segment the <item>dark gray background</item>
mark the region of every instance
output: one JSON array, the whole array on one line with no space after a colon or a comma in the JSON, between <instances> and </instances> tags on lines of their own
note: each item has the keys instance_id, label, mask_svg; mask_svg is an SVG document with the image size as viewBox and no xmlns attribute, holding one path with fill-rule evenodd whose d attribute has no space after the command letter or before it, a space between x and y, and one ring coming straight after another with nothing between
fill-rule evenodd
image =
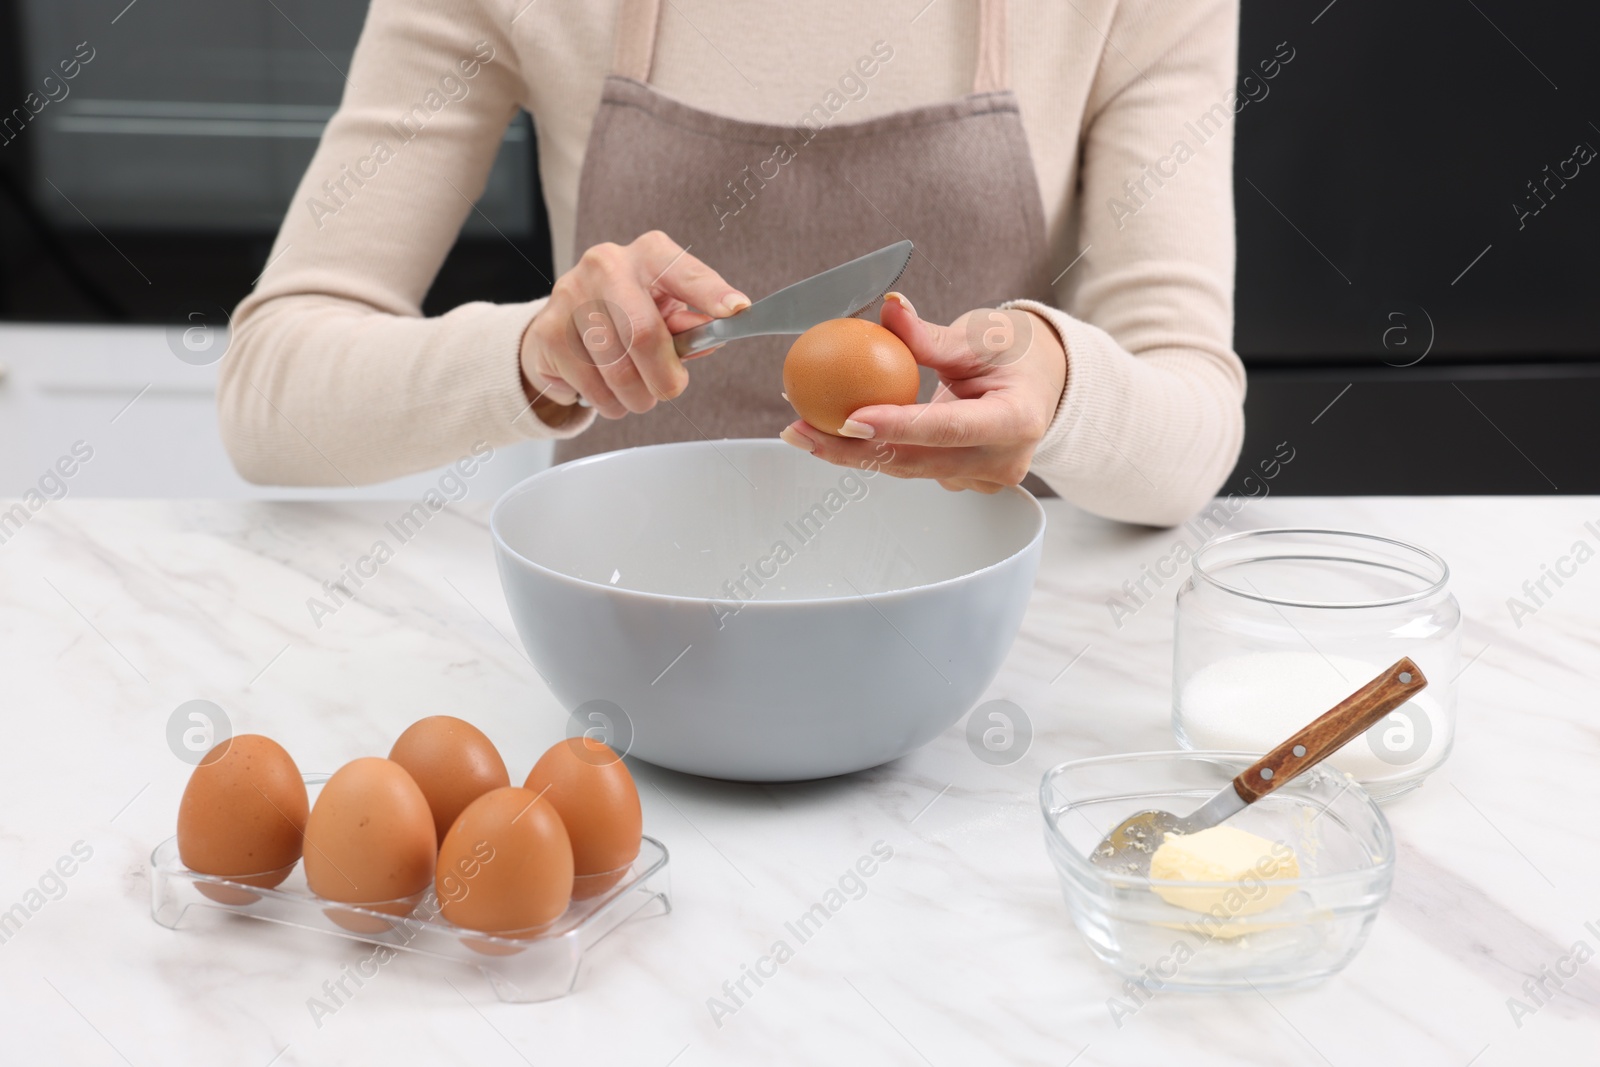
<instances>
[{"instance_id":1,"label":"dark gray background","mask_svg":"<svg viewBox=\"0 0 1600 1067\"><path fill-rule=\"evenodd\" d=\"M1600 148L1593 48L1600 16L1592 6L1481 0L1395 0L1389 3L1245 0L1240 48L1241 79L1288 41L1296 56L1238 116L1236 174L1239 250L1236 345L1251 369L1247 440L1231 490L1259 492L1243 478L1289 442L1295 457L1270 483L1274 493L1600 493L1591 426L1600 395L1594 240L1600 229L1600 166L1588 166L1520 229L1512 204L1583 141ZM220 7L183 0L146 1L111 26L126 0L0 0L0 107L16 105L82 39L98 50L63 102L50 104L14 142L0 147L0 318L24 321L175 322L195 307L232 307L258 274L287 201L338 98L365 6L356 0L243 0ZM473 216L426 302L432 314L469 299L518 300L542 293L552 272L531 125L524 116L510 130L481 206L493 226ZM106 236L151 279L137 276Z\"/></svg>"}]
</instances>

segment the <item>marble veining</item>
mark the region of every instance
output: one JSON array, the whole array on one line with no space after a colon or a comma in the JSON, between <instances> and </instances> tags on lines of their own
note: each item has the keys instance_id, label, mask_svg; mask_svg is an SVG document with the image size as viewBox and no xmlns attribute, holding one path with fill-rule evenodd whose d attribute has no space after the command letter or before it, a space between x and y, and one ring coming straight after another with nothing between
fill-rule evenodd
<instances>
[{"instance_id":1,"label":"marble veining","mask_svg":"<svg viewBox=\"0 0 1600 1067\"><path fill-rule=\"evenodd\" d=\"M328 1016L314 1017L307 1004L363 947L244 921L223 932L167 931L149 919L149 850L170 833L189 768L166 747L166 720L180 702L203 697L224 707L236 732L263 731L286 743L304 769L328 771L356 755L382 754L409 721L441 711L472 719L497 740L516 778L563 729L566 716L520 650L498 586L482 502L453 506L398 549L354 599L318 621L306 601L383 532L402 504L71 500L51 503L0 547L0 663L6 683L0 765L0 978L5 1062L276 1065L593 1063L688 1067L718 1063L1357 1065L1400 1062L1447 1067L1600 1062L1600 959L1576 956L1600 951L1600 725L1592 695L1600 657L1600 568L1581 568L1530 614L1514 615L1507 603L1600 512L1596 499L1266 499L1240 512L1231 528L1321 524L1410 538L1446 556L1465 618L1456 751L1425 787L1388 808L1401 847L1395 893L1350 969L1312 989L1266 995L1159 995L1118 1024L1107 1003L1124 992L1074 933L1044 854L1035 796L1042 771L1061 759L1169 746L1172 601L1179 578L1119 624L1106 602L1179 536L1102 522L1052 500L1044 561L1022 632L990 693L1024 709L1034 734L1025 755L1007 767L977 760L960 724L895 764L829 781L755 786L709 781L636 764L648 831L671 849L674 914L622 927L591 954L573 997L538 1005L501 1005L480 974L401 955ZM875 846L893 853L826 924L801 942L788 927ZM740 976L783 940L791 950L774 975L733 1000ZM50 873L76 849L90 852L65 878Z\"/></svg>"}]
</instances>

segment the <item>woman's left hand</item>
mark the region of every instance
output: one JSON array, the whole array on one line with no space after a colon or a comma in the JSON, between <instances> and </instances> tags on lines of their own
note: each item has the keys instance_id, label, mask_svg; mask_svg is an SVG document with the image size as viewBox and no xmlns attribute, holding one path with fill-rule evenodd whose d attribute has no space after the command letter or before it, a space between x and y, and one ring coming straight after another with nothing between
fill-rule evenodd
<instances>
[{"instance_id":1,"label":"woman's left hand","mask_svg":"<svg viewBox=\"0 0 1600 1067\"><path fill-rule=\"evenodd\" d=\"M897 477L935 479L948 490L973 489L990 494L1021 482L1028 472L1034 452L1054 418L1066 380L1067 356L1053 326L1030 311L981 309L968 312L946 327L922 321L904 297L891 293L882 304L881 323L907 344L917 362L936 371L941 381L930 404L869 406L856 410L840 431L849 437L833 436L799 420L782 431L784 441L844 467L881 470Z\"/></svg>"}]
</instances>

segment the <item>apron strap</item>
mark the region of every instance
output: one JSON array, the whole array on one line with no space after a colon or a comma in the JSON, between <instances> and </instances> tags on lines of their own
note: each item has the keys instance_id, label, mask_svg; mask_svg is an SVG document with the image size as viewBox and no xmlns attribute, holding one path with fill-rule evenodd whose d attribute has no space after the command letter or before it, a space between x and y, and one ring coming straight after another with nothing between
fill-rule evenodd
<instances>
[{"instance_id":1,"label":"apron strap","mask_svg":"<svg viewBox=\"0 0 1600 1067\"><path fill-rule=\"evenodd\" d=\"M979 0L979 16L977 62L973 87L975 93L998 91L1010 88L1010 62L1007 17L1007 0Z\"/></svg>"},{"instance_id":2,"label":"apron strap","mask_svg":"<svg viewBox=\"0 0 1600 1067\"><path fill-rule=\"evenodd\" d=\"M614 36L613 73L642 82L648 82L652 65L661 7L660 0L620 0ZM1009 44L1007 18L1007 0L979 0L979 20L977 40L977 60L973 86L973 92L999 91L1010 87Z\"/></svg>"},{"instance_id":3,"label":"apron strap","mask_svg":"<svg viewBox=\"0 0 1600 1067\"><path fill-rule=\"evenodd\" d=\"M642 82L649 80L660 13L660 0L621 0L617 12L617 24L614 31L613 73Z\"/></svg>"}]
</instances>

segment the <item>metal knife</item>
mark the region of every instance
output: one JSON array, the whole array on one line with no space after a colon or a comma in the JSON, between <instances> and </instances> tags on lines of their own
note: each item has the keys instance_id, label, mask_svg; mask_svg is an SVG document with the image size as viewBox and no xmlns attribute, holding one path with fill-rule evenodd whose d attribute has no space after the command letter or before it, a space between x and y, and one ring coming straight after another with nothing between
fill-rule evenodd
<instances>
[{"instance_id":1,"label":"metal knife","mask_svg":"<svg viewBox=\"0 0 1600 1067\"><path fill-rule=\"evenodd\" d=\"M906 269L913 251L912 241L903 240L790 285L759 300L734 315L709 322L674 336L674 344L679 357L686 357L731 340L762 335L799 334L825 320L854 316L888 291Z\"/></svg>"},{"instance_id":2,"label":"metal knife","mask_svg":"<svg viewBox=\"0 0 1600 1067\"><path fill-rule=\"evenodd\" d=\"M1153 854L1169 833L1190 834L1218 825L1326 758L1395 710L1428 685L1427 679L1410 657L1403 657L1395 664L1252 764L1192 813L1182 818L1164 810L1147 810L1129 817L1112 830L1089 855L1091 863L1119 874L1148 875Z\"/></svg>"}]
</instances>

